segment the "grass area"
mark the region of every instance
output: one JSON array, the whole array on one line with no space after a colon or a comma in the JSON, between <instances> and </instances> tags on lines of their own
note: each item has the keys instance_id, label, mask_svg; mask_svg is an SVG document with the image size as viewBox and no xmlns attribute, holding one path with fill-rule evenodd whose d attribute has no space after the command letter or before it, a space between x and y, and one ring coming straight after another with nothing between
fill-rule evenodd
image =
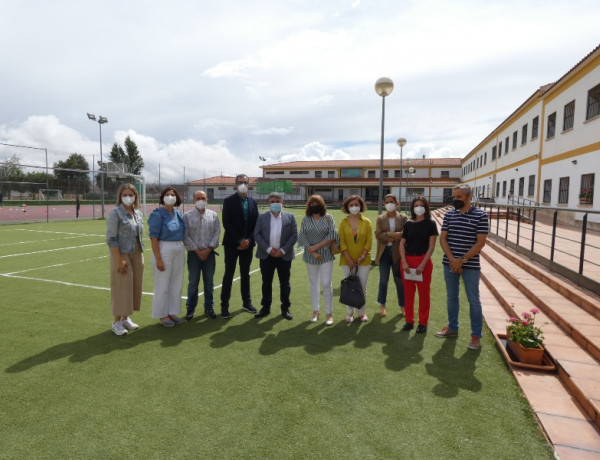
<instances>
[{"instance_id":1,"label":"grass area","mask_svg":"<svg viewBox=\"0 0 600 460\"><path fill-rule=\"evenodd\" d=\"M345 307L334 302L335 325L324 327L324 309L319 323L312 324L307 272L300 257L292 265L292 322L273 314L259 321L242 311L238 283L234 283L230 321L201 318L174 328L161 328L150 316L152 295L144 295L142 311L133 317L142 328L121 338L111 334L107 248L104 242L105 223L98 220L0 226L1 355L0 430L3 434L1 458L309 458L513 458L516 447L522 458L554 458L516 382L502 360L487 329L479 352L468 350L468 309L463 307L461 336L457 339L435 339L434 332L446 323L445 292L441 268L441 249L435 250L430 329L426 335L403 332L390 281L387 318L379 319L375 302L379 276L376 266L371 273L368 286L368 324L343 323ZM144 292L152 293L151 250L147 248ZM251 276L254 304L260 304L260 272ZM334 268L335 295L339 295L340 268ZM215 281L220 284L224 266L220 255ZM303 210L294 210L299 219Z\"/></svg>"}]
</instances>

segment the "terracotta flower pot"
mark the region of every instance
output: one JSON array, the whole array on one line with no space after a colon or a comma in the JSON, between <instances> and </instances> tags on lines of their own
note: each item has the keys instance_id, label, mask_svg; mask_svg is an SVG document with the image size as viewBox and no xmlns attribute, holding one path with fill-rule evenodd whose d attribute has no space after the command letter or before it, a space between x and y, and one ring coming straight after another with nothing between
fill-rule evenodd
<instances>
[{"instance_id":1,"label":"terracotta flower pot","mask_svg":"<svg viewBox=\"0 0 600 460\"><path fill-rule=\"evenodd\" d=\"M520 344L510 339L511 334L507 329L507 343L510 348L513 352L517 358L519 362L526 364L541 365L542 363L544 352L544 348L541 346L537 348L530 348L524 347Z\"/></svg>"}]
</instances>

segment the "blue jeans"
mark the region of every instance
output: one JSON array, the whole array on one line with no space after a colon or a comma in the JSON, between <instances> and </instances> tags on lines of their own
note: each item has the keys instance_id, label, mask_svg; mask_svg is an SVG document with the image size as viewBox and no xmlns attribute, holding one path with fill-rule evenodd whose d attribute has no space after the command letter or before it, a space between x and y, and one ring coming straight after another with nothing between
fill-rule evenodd
<instances>
[{"instance_id":1,"label":"blue jeans","mask_svg":"<svg viewBox=\"0 0 600 460\"><path fill-rule=\"evenodd\" d=\"M201 272L203 277L204 301L204 312L213 310L214 306L213 294L214 292L214 282L213 282L216 264L214 252L211 252L206 260L202 261L194 251L188 251L187 261L188 271L188 283L186 307L188 316L194 314L198 301L198 289Z\"/></svg>"},{"instance_id":2,"label":"blue jeans","mask_svg":"<svg viewBox=\"0 0 600 460\"><path fill-rule=\"evenodd\" d=\"M482 327L483 323L482 308L480 300L479 291L480 270L474 269L464 269L462 274L453 273L448 265L444 265L444 276L447 292L448 326L451 330L459 330L459 292L460 278L462 277L470 308L471 336L482 337Z\"/></svg>"},{"instance_id":3,"label":"blue jeans","mask_svg":"<svg viewBox=\"0 0 600 460\"><path fill-rule=\"evenodd\" d=\"M399 269L399 262L397 267L394 267L392 251L392 247L387 245L380 258L379 265L379 284L377 302L382 305L386 305L388 284L390 269L391 269L393 278L395 283L399 306L403 307L405 303L404 298L404 289L402 280Z\"/></svg>"}]
</instances>

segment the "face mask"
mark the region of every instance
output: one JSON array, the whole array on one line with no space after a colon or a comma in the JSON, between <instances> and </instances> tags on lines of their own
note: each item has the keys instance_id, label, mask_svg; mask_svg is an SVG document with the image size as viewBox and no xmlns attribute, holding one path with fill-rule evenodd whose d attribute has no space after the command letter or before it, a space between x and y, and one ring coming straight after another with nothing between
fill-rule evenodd
<instances>
[{"instance_id":1,"label":"face mask","mask_svg":"<svg viewBox=\"0 0 600 460\"><path fill-rule=\"evenodd\" d=\"M455 200L457 199L453 200L453 206L454 206L456 210L458 210L462 209L465 205L465 201L461 200Z\"/></svg>"},{"instance_id":2,"label":"face mask","mask_svg":"<svg viewBox=\"0 0 600 460\"><path fill-rule=\"evenodd\" d=\"M416 206L415 208L414 206L414 211L415 215L420 216L424 215L426 211L425 207L421 206Z\"/></svg>"},{"instance_id":3,"label":"face mask","mask_svg":"<svg viewBox=\"0 0 600 460\"><path fill-rule=\"evenodd\" d=\"M122 199L122 203L126 206L132 206L135 201L135 197L127 196L123 196Z\"/></svg>"},{"instance_id":4,"label":"face mask","mask_svg":"<svg viewBox=\"0 0 600 460\"><path fill-rule=\"evenodd\" d=\"M177 200L175 196L171 195L167 195L163 197L164 204L168 206L174 206Z\"/></svg>"},{"instance_id":5,"label":"face mask","mask_svg":"<svg viewBox=\"0 0 600 460\"><path fill-rule=\"evenodd\" d=\"M200 200L199 200L195 202L195 206L198 210L202 210L206 208L206 201Z\"/></svg>"},{"instance_id":6,"label":"face mask","mask_svg":"<svg viewBox=\"0 0 600 460\"><path fill-rule=\"evenodd\" d=\"M353 207L349 207L349 212L353 215L355 215L359 213L360 211L360 207L358 206L351 206Z\"/></svg>"},{"instance_id":7,"label":"face mask","mask_svg":"<svg viewBox=\"0 0 600 460\"><path fill-rule=\"evenodd\" d=\"M396 210L396 206L395 203L387 203L385 204L385 208L388 212L392 212Z\"/></svg>"},{"instance_id":8,"label":"face mask","mask_svg":"<svg viewBox=\"0 0 600 460\"><path fill-rule=\"evenodd\" d=\"M237 188L239 193L244 194L246 194L248 190L248 186L247 185L242 183L243 184L239 184Z\"/></svg>"},{"instance_id":9,"label":"face mask","mask_svg":"<svg viewBox=\"0 0 600 460\"><path fill-rule=\"evenodd\" d=\"M309 209L311 213L312 214L320 214L322 210L322 206L320 204L310 205Z\"/></svg>"},{"instance_id":10,"label":"face mask","mask_svg":"<svg viewBox=\"0 0 600 460\"><path fill-rule=\"evenodd\" d=\"M271 203L269 206L271 212L275 213L279 213L280 212L282 208L282 204L280 203Z\"/></svg>"}]
</instances>

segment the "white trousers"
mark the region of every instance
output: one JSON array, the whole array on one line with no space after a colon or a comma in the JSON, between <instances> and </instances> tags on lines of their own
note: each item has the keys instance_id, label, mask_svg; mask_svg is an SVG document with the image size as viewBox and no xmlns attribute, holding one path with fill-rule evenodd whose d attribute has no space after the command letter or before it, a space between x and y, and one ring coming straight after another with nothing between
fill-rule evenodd
<instances>
[{"instance_id":1,"label":"white trousers","mask_svg":"<svg viewBox=\"0 0 600 460\"><path fill-rule=\"evenodd\" d=\"M319 305L321 286L327 314L332 314L332 303L333 295L332 282L333 260L322 264L306 264L309 277L311 299L313 311L319 311Z\"/></svg>"},{"instance_id":2,"label":"white trousers","mask_svg":"<svg viewBox=\"0 0 600 460\"><path fill-rule=\"evenodd\" d=\"M155 256L152 254L152 263L154 279L154 294L152 306L152 318L162 318L171 315L180 315L182 302L182 290L184 274L185 258L185 249L182 241L165 241L159 240L159 247L161 256L166 270L162 271L157 269Z\"/></svg>"},{"instance_id":3,"label":"white trousers","mask_svg":"<svg viewBox=\"0 0 600 460\"><path fill-rule=\"evenodd\" d=\"M371 267L370 265L366 266L358 266L358 274L364 294L366 300L367 296L367 283ZM366 314L366 302L365 300L365 304L360 308L347 307L347 311L348 315L353 315L355 310L357 310L357 315L362 316ZM341 266L344 278L348 277L350 274L350 269L346 264Z\"/></svg>"}]
</instances>

